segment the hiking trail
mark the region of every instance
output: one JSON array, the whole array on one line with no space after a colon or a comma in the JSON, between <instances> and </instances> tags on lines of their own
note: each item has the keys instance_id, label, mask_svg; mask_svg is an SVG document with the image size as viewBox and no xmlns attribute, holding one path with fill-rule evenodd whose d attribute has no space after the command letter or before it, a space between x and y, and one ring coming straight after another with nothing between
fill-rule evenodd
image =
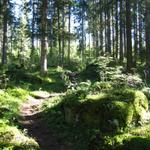
<instances>
[{"instance_id":1,"label":"hiking trail","mask_svg":"<svg viewBox=\"0 0 150 150\"><path fill-rule=\"evenodd\" d=\"M63 143L61 143L61 141L51 133L50 134L49 128L50 128L47 123L43 118L41 114L42 112L42 110L40 109L44 101L48 100L49 98L57 96L62 95L61 93L57 93L51 94L47 93L43 93L43 94L34 98L34 97L29 96L27 101L22 105L20 112L20 116L21 116L19 121L23 130L28 133L27 134L27 135L35 139L38 144L39 144L40 150L67 150L67 149Z\"/></svg>"}]
</instances>

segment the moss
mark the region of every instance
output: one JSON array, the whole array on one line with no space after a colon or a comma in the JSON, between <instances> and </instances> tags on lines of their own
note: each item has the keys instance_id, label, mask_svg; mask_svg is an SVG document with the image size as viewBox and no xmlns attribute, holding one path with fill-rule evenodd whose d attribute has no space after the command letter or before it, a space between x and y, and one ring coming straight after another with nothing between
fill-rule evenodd
<instances>
[{"instance_id":1,"label":"moss","mask_svg":"<svg viewBox=\"0 0 150 150\"><path fill-rule=\"evenodd\" d=\"M124 141L124 143L122 147L119 148L123 150L128 150L126 149L131 150L149 150L150 146L150 139L149 138L135 137L136 138L132 138L129 140Z\"/></svg>"},{"instance_id":2,"label":"moss","mask_svg":"<svg viewBox=\"0 0 150 150\"><path fill-rule=\"evenodd\" d=\"M108 101L102 100L94 103L92 102L86 101L83 105L83 110L79 112L81 113L80 116L81 120L85 122L87 124L93 125L97 125L102 129L112 131L112 130L116 130L120 127L124 127L126 123L126 119L128 115L127 108L128 107L127 103L118 101Z\"/></svg>"},{"instance_id":3,"label":"moss","mask_svg":"<svg viewBox=\"0 0 150 150\"><path fill-rule=\"evenodd\" d=\"M29 149L33 149L34 147L34 150L39 149L39 146L35 140L26 136L19 130L14 126L10 126L3 123L4 124L0 124L0 145L5 148L12 146L13 148L11 149L15 149L19 147L21 150L21 148L25 150Z\"/></svg>"},{"instance_id":4,"label":"moss","mask_svg":"<svg viewBox=\"0 0 150 150\"><path fill-rule=\"evenodd\" d=\"M132 103L129 103L127 108L126 109L127 114L126 119L126 126L128 126L133 122L134 110L134 105L133 107Z\"/></svg>"},{"instance_id":5,"label":"moss","mask_svg":"<svg viewBox=\"0 0 150 150\"><path fill-rule=\"evenodd\" d=\"M149 124L147 125L146 125L139 127L130 128L128 131L121 134L117 134L113 136L108 137L107 140L109 140L109 144L116 150L144 150L142 149L147 150L149 150L150 144L150 124Z\"/></svg>"},{"instance_id":6,"label":"moss","mask_svg":"<svg viewBox=\"0 0 150 150\"><path fill-rule=\"evenodd\" d=\"M74 112L74 110L70 108L68 108L66 107L64 111L65 111L65 120L66 122L71 124L72 123L76 121L75 118L76 112Z\"/></svg>"},{"instance_id":7,"label":"moss","mask_svg":"<svg viewBox=\"0 0 150 150\"><path fill-rule=\"evenodd\" d=\"M135 113L136 117L140 117L139 121L140 119L142 122L142 116L144 115L145 111L148 111L148 101L145 95L143 95L145 94L140 91L136 91L135 94L133 103L135 111L136 115Z\"/></svg>"},{"instance_id":8,"label":"moss","mask_svg":"<svg viewBox=\"0 0 150 150\"><path fill-rule=\"evenodd\" d=\"M112 140L115 146L115 150L149 150L150 144L150 139L148 137L144 137L125 133L125 134L118 135L114 136L111 140Z\"/></svg>"},{"instance_id":9,"label":"moss","mask_svg":"<svg viewBox=\"0 0 150 150\"><path fill-rule=\"evenodd\" d=\"M1 118L7 118L9 120L13 119L13 117L16 117L17 112L18 112L21 101L19 101L19 99L14 97L10 95L6 92L4 94L0 95L0 110Z\"/></svg>"},{"instance_id":10,"label":"moss","mask_svg":"<svg viewBox=\"0 0 150 150\"><path fill-rule=\"evenodd\" d=\"M21 100L19 101L22 101L26 99L29 94L29 92L28 91L21 88L15 88L13 89L7 89L6 92L10 95L19 99Z\"/></svg>"},{"instance_id":11,"label":"moss","mask_svg":"<svg viewBox=\"0 0 150 150\"><path fill-rule=\"evenodd\" d=\"M98 100L103 99L107 97L107 94L103 92L102 92L98 94L93 94L95 95L91 94L88 94L86 97L86 99L91 100L96 100L94 101Z\"/></svg>"},{"instance_id":12,"label":"moss","mask_svg":"<svg viewBox=\"0 0 150 150\"><path fill-rule=\"evenodd\" d=\"M125 132L123 133L112 135L108 134L111 136L106 135L108 136L104 135L106 134L101 135L100 131L96 136L101 136L103 137L104 141L103 141L102 145L101 145L101 141L97 138L95 138L93 142L97 144L95 149L100 149L100 145L104 147L104 149L108 149L106 148L109 147L108 150L149 150L150 144L150 124L139 127L137 127L131 128ZM92 150L94 146L95 148L95 145L90 145L93 147L91 148Z\"/></svg>"},{"instance_id":13,"label":"moss","mask_svg":"<svg viewBox=\"0 0 150 150\"><path fill-rule=\"evenodd\" d=\"M79 122L83 122L86 124L99 127L103 130L106 130L111 131L120 129L125 128L131 124L142 120L142 117L144 113L148 110L148 101L145 95L140 91L135 90L131 89L123 89L125 88L118 90L109 90L102 93L100 93L96 95L88 94L90 95L85 96L86 93L84 93L84 97L79 91L71 94L70 95L65 97L64 105L65 115L66 120L68 123Z\"/></svg>"}]
</instances>

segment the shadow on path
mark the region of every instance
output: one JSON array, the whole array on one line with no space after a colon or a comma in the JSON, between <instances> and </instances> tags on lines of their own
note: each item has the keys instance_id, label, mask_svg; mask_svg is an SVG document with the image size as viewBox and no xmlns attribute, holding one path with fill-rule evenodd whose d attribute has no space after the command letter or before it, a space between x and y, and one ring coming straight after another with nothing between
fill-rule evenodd
<instances>
[{"instance_id":1,"label":"shadow on path","mask_svg":"<svg viewBox=\"0 0 150 150\"><path fill-rule=\"evenodd\" d=\"M39 112L34 108L39 106L47 99L29 99L27 102L22 105L21 112L21 116L19 121L23 130L27 130L27 134L31 137L35 139L38 143L40 147L40 150L67 150L67 148L57 139L58 138L53 136L48 129L49 128L48 125L42 117L42 112Z\"/></svg>"}]
</instances>

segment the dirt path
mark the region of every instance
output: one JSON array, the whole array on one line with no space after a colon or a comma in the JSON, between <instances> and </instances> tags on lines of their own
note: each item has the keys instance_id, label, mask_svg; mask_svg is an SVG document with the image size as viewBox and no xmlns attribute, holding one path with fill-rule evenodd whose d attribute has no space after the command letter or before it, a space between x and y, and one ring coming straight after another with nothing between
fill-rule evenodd
<instances>
[{"instance_id":1,"label":"dirt path","mask_svg":"<svg viewBox=\"0 0 150 150\"><path fill-rule=\"evenodd\" d=\"M66 150L65 146L55 137L49 132L48 128L49 128L47 124L43 119L41 115L41 113L37 108L41 106L43 102L47 99L46 97L38 99L32 98L34 97L29 97L27 102L22 105L21 110L21 117L20 121L19 121L21 125L24 130L27 130L27 134L31 137L33 138L37 141L39 145L41 150Z\"/></svg>"}]
</instances>

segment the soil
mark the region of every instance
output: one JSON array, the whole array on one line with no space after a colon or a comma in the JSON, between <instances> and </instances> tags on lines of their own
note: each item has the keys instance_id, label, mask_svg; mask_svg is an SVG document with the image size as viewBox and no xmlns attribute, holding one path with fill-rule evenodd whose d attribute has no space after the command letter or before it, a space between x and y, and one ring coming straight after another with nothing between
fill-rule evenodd
<instances>
[{"instance_id":1,"label":"soil","mask_svg":"<svg viewBox=\"0 0 150 150\"><path fill-rule=\"evenodd\" d=\"M21 118L19 122L20 122L22 129L26 131L28 135L36 140L39 145L40 149L41 150L70 150L55 136L50 132L49 128L50 128L47 123L42 117L39 107L41 107L42 103L47 99L46 97L42 98L42 97L37 99L32 97L29 97L27 102L22 105L21 110Z\"/></svg>"}]
</instances>

